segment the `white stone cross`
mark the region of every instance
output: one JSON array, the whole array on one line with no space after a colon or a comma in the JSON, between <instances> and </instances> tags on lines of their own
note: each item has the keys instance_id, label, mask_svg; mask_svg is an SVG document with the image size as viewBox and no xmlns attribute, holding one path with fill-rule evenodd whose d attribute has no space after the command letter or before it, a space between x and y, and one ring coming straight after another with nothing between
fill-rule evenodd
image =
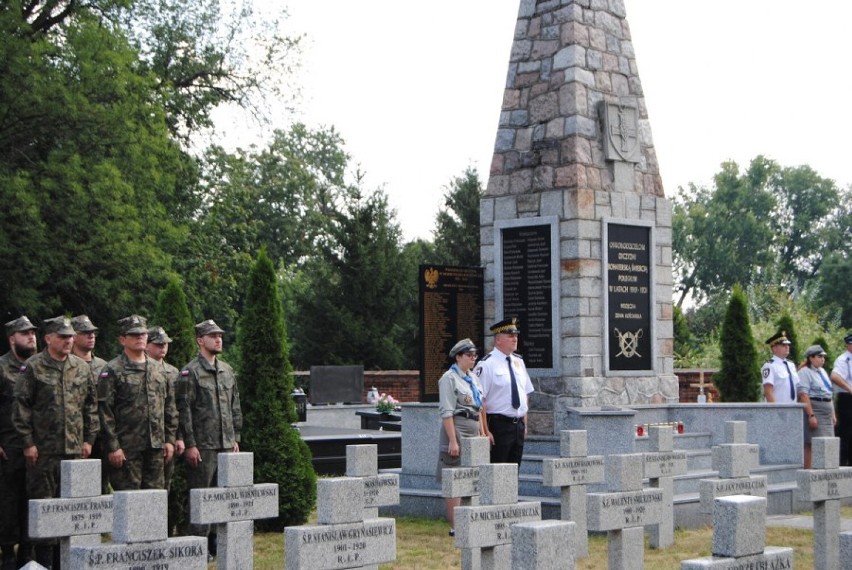
<instances>
[{"instance_id":1,"label":"white stone cross","mask_svg":"<svg viewBox=\"0 0 852 570\"><path fill-rule=\"evenodd\" d=\"M712 447L712 464L714 469L718 471L719 477L714 479L703 479L699 481L700 511L707 514L713 513L715 499L725 496L736 495L751 495L766 498L768 487L767 476L753 476L749 473L759 465L759 446L755 444L748 444L746 439L747 423L743 421L727 421L725 425L725 444Z\"/></svg>"},{"instance_id":2,"label":"white stone cross","mask_svg":"<svg viewBox=\"0 0 852 570\"><path fill-rule=\"evenodd\" d=\"M650 441L653 451L644 454L644 476L649 479L650 487L660 489L663 493L663 515L660 524L651 526L649 530L649 540L651 548L665 548L674 544L674 476L685 474L687 470L687 459L685 451L673 451L674 432L669 426L651 426L649 434Z\"/></svg>"},{"instance_id":3,"label":"white stone cross","mask_svg":"<svg viewBox=\"0 0 852 570\"><path fill-rule=\"evenodd\" d=\"M586 430L565 430L560 432L560 458L547 458L542 461L543 477L543 486L560 487L561 493L561 521L573 521L576 525L574 532L574 553L576 558L585 558L588 554L587 509L587 498L586 485L603 482L605 465L603 456L588 456L587 435Z\"/></svg>"},{"instance_id":4,"label":"white stone cross","mask_svg":"<svg viewBox=\"0 0 852 570\"><path fill-rule=\"evenodd\" d=\"M378 474L378 449L376 444L367 444L365 445L346 445L346 476L362 478L364 483L364 519L377 518L379 507L398 505L400 500L399 489L399 474Z\"/></svg>"}]
</instances>

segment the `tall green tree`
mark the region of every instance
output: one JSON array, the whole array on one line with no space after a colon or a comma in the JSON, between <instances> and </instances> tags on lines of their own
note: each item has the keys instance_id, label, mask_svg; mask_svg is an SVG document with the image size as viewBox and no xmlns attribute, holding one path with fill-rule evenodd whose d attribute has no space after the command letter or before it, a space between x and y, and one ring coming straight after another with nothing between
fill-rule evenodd
<instances>
[{"instance_id":1,"label":"tall green tree","mask_svg":"<svg viewBox=\"0 0 852 570\"><path fill-rule=\"evenodd\" d=\"M790 341L790 351L788 357L789 360L795 363L800 363L802 352L793 318L789 313L783 313L776 322L778 330L783 330Z\"/></svg>"},{"instance_id":2,"label":"tall green tree","mask_svg":"<svg viewBox=\"0 0 852 570\"><path fill-rule=\"evenodd\" d=\"M437 258L434 262L448 265L473 266L477 267L481 264L480 251L480 201L483 191L477 170L469 166L463 174L452 179L444 194L444 207L437 213L434 234L434 247Z\"/></svg>"},{"instance_id":3,"label":"tall green tree","mask_svg":"<svg viewBox=\"0 0 852 570\"><path fill-rule=\"evenodd\" d=\"M310 450L290 423L297 419L291 393L293 389L292 368L289 361L287 338L276 274L266 251L261 249L248 279L245 307L238 329L238 342L241 358L239 385L245 420L241 438L241 449L254 453L256 479L279 484L279 515L277 519L261 522L258 526L271 531L281 531L284 527L304 523L313 509L316 498L316 476L312 467Z\"/></svg>"},{"instance_id":4,"label":"tall green tree","mask_svg":"<svg viewBox=\"0 0 852 570\"><path fill-rule=\"evenodd\" d=\"M190 362L196 355L198 351L194 329L194 322L192 318L184 291L178 278L173 276L159 293L156 308L153 315L152 324L162 326L172 340L169 347L167 360L179 368Z\"/></svg>"},{"instance_id":5,"label":"tall green tree","mask_svg":"<svg viewBox=\"0 0 852 570\"><path fill-rule=\"evenodd\" d=\"M761 393L761 378L759 362L748 314L748 301L742 288L737 284L733 288L721 330L721 370L714 376L713 381L720 393L721 402L757 402Z\"/></svg>"}]
</instances>

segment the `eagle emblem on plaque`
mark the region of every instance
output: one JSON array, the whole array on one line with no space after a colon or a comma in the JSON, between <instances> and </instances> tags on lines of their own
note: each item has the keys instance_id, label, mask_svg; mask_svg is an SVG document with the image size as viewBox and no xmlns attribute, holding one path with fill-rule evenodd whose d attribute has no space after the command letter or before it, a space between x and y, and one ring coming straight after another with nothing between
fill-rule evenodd
<instances>
[{"instance_id":1,"label":"eagle emblem on plaque","mask_svg":"<svg viewBox=\"0 0 852 570\"><path fill-rule=\"evenodd\" d=\"M436 269L431 267L426 269L424 273L424 279L428 289L435 289L440 276L439 271Z\"/></svg>"},{"instance_id":2,"label":"eagle emblem on plaque","mask_svg":"<svg viewBox=\"0 0 852 570\"><path fill-rule=\"evenodd\" d=\"M639 127L638 118L638 108L633 106L602 102L602 116L604 139L604 153L607 160L635 163L640 161Z\"/></svg>"}]
</instances>

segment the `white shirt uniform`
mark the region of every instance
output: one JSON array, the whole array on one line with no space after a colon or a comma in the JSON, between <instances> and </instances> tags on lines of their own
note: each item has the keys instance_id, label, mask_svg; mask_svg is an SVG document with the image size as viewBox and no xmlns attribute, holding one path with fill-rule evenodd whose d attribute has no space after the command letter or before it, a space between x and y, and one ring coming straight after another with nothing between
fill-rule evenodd
<instances>
[{"instance_id":1,"label":"white shirt uniform","mask_svg":"<svg viewBox=\"0 0 852 570\"><path fill-rule=\"evenodd\" d=\"M788 360L774 356L764 364L761 370L764 385L769 384L774 386L774 393L775 403L794 403L797 401L795 395L797 393L798 377L795 364ZM792 383L792 397L791 394L791 381Z\"/></svg>"},{"instance_id":2,"label":"white shirt uniform","mask_svg":"<svg viewBox=\"0 0 852 570\"><path fill-rule=\"evenodd\" d=\"M516 353L509 356L518 388L520 406L517 410L512 407L511 396L511 377L507 360L507 355L495 348L476 365L475 372L479 378L482 389L483 400L487 414L497 414L512 417L524 417L528 410L528 394L535 391L523 361Z\"/></svg>"},{"instance_id":3,"label":"white shirt uniform","mask_svg":"<svg viewBox=\"0 0 852 570\"><path fill-rule=\"evenodd\" d=\"M833 366L832 373L836 373L849 384L852 385L852 352L847 350L836 359ZM840 387L833 384L834 393L845 393L847 392Z\"/></svg>"}]
</instances>

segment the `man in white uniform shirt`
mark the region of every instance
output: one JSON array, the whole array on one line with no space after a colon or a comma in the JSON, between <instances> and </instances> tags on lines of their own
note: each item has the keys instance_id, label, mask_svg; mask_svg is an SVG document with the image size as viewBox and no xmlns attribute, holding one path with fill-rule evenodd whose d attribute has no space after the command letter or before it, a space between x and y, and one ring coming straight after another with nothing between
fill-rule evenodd
<instances>
[{"instance_id":1,"label":"man in white uniform shirt","mask_svg":"<svg viewBox=\"0 0 852 570\"><path fill-rule=\"evenodd\" d=\"M491 450L490 458L492 463L521 463L525 438L527 430L526 417L528 409L528 395L534 390L522 358L516 351L520 332L515 317L498 322L489 328L494 334L494 349L477 364L475 371L482 386L483 405L487 415L488 429L494 440Z\"/></svg>"},{"instance_id":2,"label":"man in white uniform shirt","mask_svg":"<svg viewBox=\"0 0 852 570\"><path fill-rule=\"evenodd\" d=\"M852 333L845 335L846 351L835 360L831 374L831 380L835 384L834 390L837 395L836 402L836 409L837 423L835 427L835 435L840 438L840 466L848 466L852 457L852 412L852 394L838 386L838 380L844 380L848 385L852 385Z\"/></svg>"},{"instance_id":3,"label":"man in white uniform shirt","mask_svg":"<svg viewBox=\"0 0 852 570\"><path fill-rule=\"evenodd\" d=\"M773 355L762 367L763 389L766 402L771 403L789 404L797 402L797 393L798 377L795 364L787 359L790 351L791 342L786 335L786 331L782 330L765 341L770 347Z\"/></svg>"}]
</instances>

